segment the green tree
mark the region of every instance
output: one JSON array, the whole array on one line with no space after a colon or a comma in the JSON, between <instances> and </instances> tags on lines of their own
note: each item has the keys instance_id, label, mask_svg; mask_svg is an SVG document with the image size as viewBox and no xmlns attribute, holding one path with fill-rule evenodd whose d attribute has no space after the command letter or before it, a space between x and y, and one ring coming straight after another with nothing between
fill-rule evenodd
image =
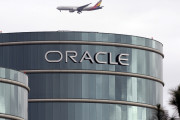
<instances>
[{"instance_id":1,"label":"green tree","mask_svg":"<svg viewBox=\"0 0 180 120\"><path fill-rule=\"evenodd\" d=\"M175 118L174 116L169 119L170 120L176 120L176 116Z\"/></svg>"},{"instance_id":2,"label":"green tree","mask_svg":"<svg viewBox=\"0 0 180 120\"><path fill-rule=\"evenodd\" d=\"M168 112L162 108L160 104L158 104L157 107L157 109L153 118L153 120L168 120L169 118Z\"/></svg>"},{"instance_id":3,"label":"green tree","mask_svg":"<svg viewBox=\"0 0 180 120\"><path fill-rule=\"evenodd\" d=\"M171 98L169 102L170 105L172 105L178 114L179 118L180 116L180 85L175 89L170 90Z\"/></svg>"}]
</instances>

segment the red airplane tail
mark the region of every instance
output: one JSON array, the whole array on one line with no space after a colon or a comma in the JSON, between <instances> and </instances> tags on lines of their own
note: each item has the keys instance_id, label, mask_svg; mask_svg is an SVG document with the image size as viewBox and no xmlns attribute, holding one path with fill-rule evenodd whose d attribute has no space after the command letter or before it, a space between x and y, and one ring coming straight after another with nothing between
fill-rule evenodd
<instances>
[{"instance_id":1,"label":"red airplane tail","mask_svg":"<svg viewBox=\"0 0 180 120\"><path fill-rule=\"evenodd\" d=\"M102 2L102 0L99 1L99 2L95 4L96 5L92 7L92 9L96 9L99 8Z\"/></svg>"}]
</instances>

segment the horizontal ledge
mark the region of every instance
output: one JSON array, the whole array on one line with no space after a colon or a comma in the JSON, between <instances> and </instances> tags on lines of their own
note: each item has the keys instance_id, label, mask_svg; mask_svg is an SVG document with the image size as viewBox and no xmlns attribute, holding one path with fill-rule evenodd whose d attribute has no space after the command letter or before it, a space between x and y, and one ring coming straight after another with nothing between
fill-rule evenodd
<instances>
[{"instance_id":1,"label":"horizontal ledge","mask_svg":"<svg viewBox=\"0 0 180 120\"><path fill-rule=\"evenodd\" d=\"M153 109L157 109L157 107L155 106L141 103L133 102L123 101L107 100L90 99L89 99L29 99L28 101L29 103L40 102L78 102L93 103L99 103L112 104L116 104L129 105L143 107L145 107Z\"/></svg>"},{"instance_id":2,"label":"horizontal ledge","mask_svg":"<svg viewBox=\"0 0 180 120\"><path fill-rule=\"evenodd\" d=\"M15 120L25 120L22 118L10 115L5 114L1 114L0 112L0 118L10 119Z\"/></svg>"},{"instance_id":3,"label":"horizontal ledge","mask_svg":"<svg viewBox=\"0 0 180 120\"><path fill-rule=\"evenodd\" d=\"M29 91L28 92L31 90L30 89L30 88L22 83L15 81L6 79L0 78L0 83L3 82L1 83L6 83L19 86L24 88Z\"/></svg>"},{"instance_id":4,"label":"horizontal ledge","mask_svg":"<svg viewBox=\"0 0 180 120\"><path fill-rule=\"evenodd\" d=\"M87 74L85 73L90 74L98 74L113 75L126 76L135 77L147 79L148 79L161 83L164 87L164 81L163 83L160 79L153 77L144 75L132 73L119 72L109 71L89 70L21 70L21 72L28 73L82 73Z\"/></svg>"},{"instance_id":5,"label":"horizontal ledge","mask_svg":"<svg viewBox=\"0 0 180 120\"><path fill-rule=\"evenodd\" d=\"M24 41L22 42L6 42L0 43L0 46L16 45L21 45L36 44L73 44L88 45L98 45L109 46L124 47L133 48L145 50L157 53L160 54L164 59L164 54L159 51L159 50L152 48L142 46L129 44L114 43L108 42L99 42L83 41Z\"/></svg>"}]
</instances>

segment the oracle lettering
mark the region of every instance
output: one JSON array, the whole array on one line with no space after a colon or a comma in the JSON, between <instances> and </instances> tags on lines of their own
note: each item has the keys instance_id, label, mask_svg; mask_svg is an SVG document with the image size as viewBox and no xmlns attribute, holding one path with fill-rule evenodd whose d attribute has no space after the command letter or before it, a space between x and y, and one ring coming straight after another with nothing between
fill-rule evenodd
<instances>
[{"instance_id":1,"label":"oracle lettering","mask_svg":"<svg viewBox=\"0 0 180 120\"><path fill-rule=\"evenodd\" d=\"M68 63L68 60L70 60L75 63L80 62L78 63L82 63L84 61L88 61L93 64L94 63L102 64L119 65L127 66L129 65L128 60L129 54L124 54L126 53L118 54L115 58L114 56L114 60L112 57L112 53L110 52L98 52L93 55L92 55L87 51L86 51L81 55L79 60L77 59L78 53L75 51L65 51L65 55L64 57L61 51L49 51L47 52L46 52L45 56L45 60L50 63L55 63L62 62L63 58L65 58L65 63ZM55 54L59 57L58 58L53 60L54 59L50 59L47 57L51 54ZM108 59L102 59L102 57L106 57ZM101 55L101 60L99 59L100 57Z\"/></svg>"}]
</instances>

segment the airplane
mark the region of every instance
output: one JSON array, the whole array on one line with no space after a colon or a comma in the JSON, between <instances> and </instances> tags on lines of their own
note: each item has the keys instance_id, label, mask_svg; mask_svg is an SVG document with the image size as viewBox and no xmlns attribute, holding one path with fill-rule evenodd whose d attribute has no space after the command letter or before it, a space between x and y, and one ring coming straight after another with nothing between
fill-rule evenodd
<instances>
[{"instance_id":1,"label":"airplane","mask_svg":"<svg viewBox=\"0 0 180 120\"><path fill-rule=\"evenodd\" d=\"M58 6L57 8L61 13L61 10L66 10L70 12L75 12L76 10L78 14L79 12L79 14L83 12L81 11L91 11L101 9L104 7L102 6L100 6L102 1L103 0L100 0L98 3L91 7L88 7L91 3L78 7L73 6L75 7L71 6Z\"/></svg>"}]
</instances>

